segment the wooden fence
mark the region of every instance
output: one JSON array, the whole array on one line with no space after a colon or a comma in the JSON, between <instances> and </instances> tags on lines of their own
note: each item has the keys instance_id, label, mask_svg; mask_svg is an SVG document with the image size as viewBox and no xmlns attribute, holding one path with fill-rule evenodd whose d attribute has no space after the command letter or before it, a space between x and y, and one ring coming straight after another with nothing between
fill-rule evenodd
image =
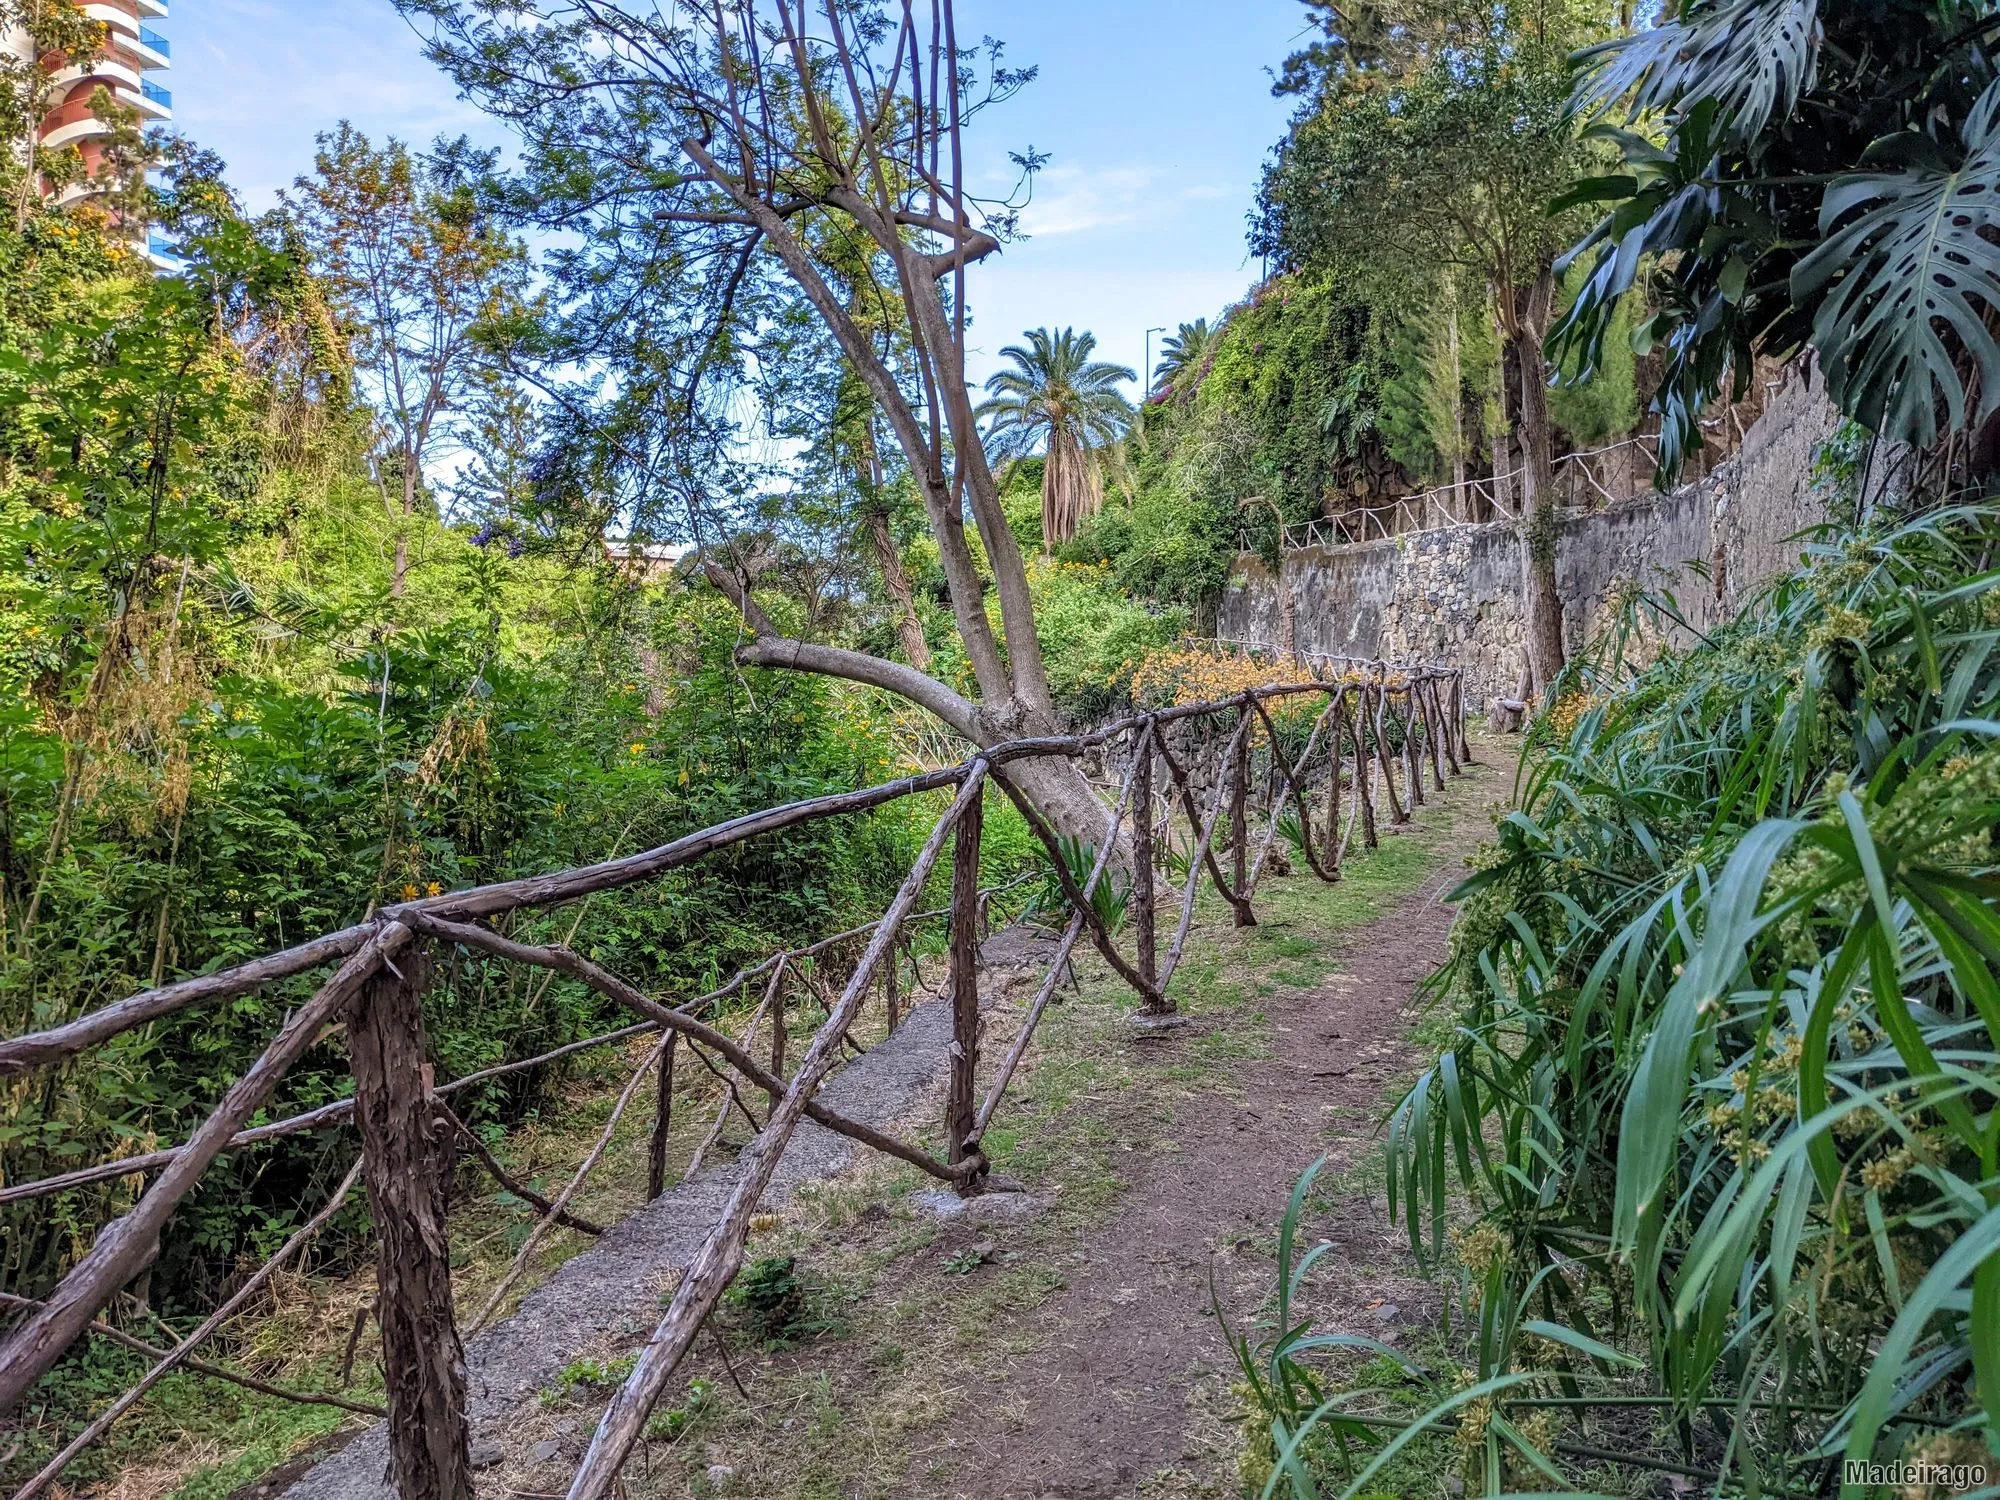
<instances>
[{"instance_id":1,"label":"wooden fence","mask_svg":"<svg viewBox=\"0 0 2000 1500\"><path fill-rule=\"evenodd\" d=\"M1334 881L1354 837L1374 846L1381 817L1403 823L1470 760L1460 672L1323 658L1315 679L1132 716L1086 734L1024 740L979 750L962 764L878 786L761 811L619 860L391 905L359 924L244 964L147 991L49 1029L0 1041L0 1076L58 1064L133 1028L315 970L334 969L188 1139L176 1146L0 1189L2 1203L147 1173L147 1188L44 1300L3 1299L19 1315L0 1346L0 1411L11 1410L81 1337L104 1336L145 1353L153 1366L15 1493L31 1500L169 1372L178 1369L388 1419L393 1483L404 1500L470 1500L464 1354L450 1286L447 1189L463 1152L536 1213L536 1225L471 1330L493 1318L552 1225L602 1233L568 1206L650 1073L655 1078L648 1189L663 1191L676 1053L682 1047L726 1084L718 1116L687 1176L735 1110L754 1127L733 1193L599 1427L568 1492L578 1500L608 1495L675 1369L742 1263L750 1221L801 1118L907 1162L967 1195L983 1190L989 1167L980 1143L1082 938L1138 996L1141 1024L1171 1024L1171 982L1187 945L1204 872L1241 926L1255 924L1253 898L1281 827L1318 879ZM670 1006L568 947L525 944L484 923L638 884L763 835L943 790L953 794L880 920L764 960L710 993ZM168 1219L219 1155L351 1117L359 1131L359 1158L328 1201L191 1334L161 1349L98 1320L100 1312L154 1261ZM290 1391L191 1357L205 1340L260 1293L364 1181L376 1239L386 1411L336 1396ZM889 1132L835 1113L816 1098L878 984L893 1027L901 1001L897 948L914 922L946 921L951 1023L943 1159ZM570 977L633 1015L626 1027L442 1083L435 1081L420 1004L438 950L449 947ZM659 1036L582 1165L552 1199L515 1180L451 1109L450 1096L490 1079L645 1035ZM1069 913L1051 965L981 1100L976 1089L979 1054L978 942L991 891L978 882L983 808L989 783L1015 802L1047 851ZM1009 768L1048 756L1085 761L1117 788L1087 869L1072 868L1060 838L1019 792ZM287 1071L336 1024L345 1024L354 1095L289 1119L246 1129ZM856 948L859 954L802 1057L788 1063L782 989L804 960ZM719 1019L721 1001L762 983L762 998L741 1041ZM1278 725L1288 703L1324 699L1297 754ZM932 913L917 907L950 843L950 904ZM1107 878L1126 882L1122 908L1097 898ZM1179 905L1161 956L1161 899ZM768 1101L760 1121L735 1085L739 1080ZM1129 957L1114 930L1118 909L1132 920ZM765 1019L772 1039L764 1056L752 1050ZM1184 870L1178 893L1161 876L1167 866Z\"/></svg>"},{"instance_id":2,"label":"wooden fence","mask_svg":"<svg viewBox=\"0 0 2000 1500\"><path fill-rule=\"evenodd\" d=\"M1286 526L1281 537L1284 550L1359 544L1410 534L1512 518L1517 514L1526 470L1519 469L1504 475L1470 477L1461 484L1440 486L1377 505L1346 508L1335 514ZM1559 507L1590 510L1631 500L1632 493L1618 493L1603 477L1604 459L1630 452L1635 480L1642 477L1649 482L1657 466L1657 438L1640 436L1598 449L1567 454L1556 460L1553 469ZM1250 550L1246 536L1242 550Z\"/></svg>"}]
</instances>

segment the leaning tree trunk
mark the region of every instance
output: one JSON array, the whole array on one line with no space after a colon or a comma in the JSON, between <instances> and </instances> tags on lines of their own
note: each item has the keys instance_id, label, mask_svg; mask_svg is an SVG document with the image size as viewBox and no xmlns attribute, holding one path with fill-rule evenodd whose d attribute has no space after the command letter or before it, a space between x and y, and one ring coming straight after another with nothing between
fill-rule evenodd
<instances>
[{"instance_id":1,"label":"leaning tree trunk","mask_svg":"<svg viewBox=\"0 0 2000 1500\"><path fill-rule=\"evenodd\" d=\"M1564 616L1557 565L1560 525L1553 471L1553 433L1548 398L1549 371L1543 350L1543 339L1553 287L1552 274L1545 269L1532 286L1515 293L1519 311L1513 348L1519 374L1520 431L1524 458L1524 488L1520 527L1523 573L1524 637L1530 691L1537 696L1548 692L1565 663Z\"/></svg>"},{"instance_id":2,"label":"leaning tree trunk","mask_svg":"<svg viewBox=\"0 0 2000 1500\"><path fill-rule=\"evenodd\" d=\"M872 506L867 515L867 527L885 590L896 612L898 633L907 659L918 671L929 672L931 655L914 603L914 591L895 542L886 510Z\"/></svg>"}]
</instances>

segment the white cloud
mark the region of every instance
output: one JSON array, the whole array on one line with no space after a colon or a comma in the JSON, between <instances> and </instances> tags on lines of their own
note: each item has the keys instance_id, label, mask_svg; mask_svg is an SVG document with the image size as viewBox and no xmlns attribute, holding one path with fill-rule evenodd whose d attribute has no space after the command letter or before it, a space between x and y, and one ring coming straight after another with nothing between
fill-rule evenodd
<instances>
[{"instance_id":1,"label":"white cloud","mask_svg":"<svg viewBox=\"0 0 2000 1500\"><path fill-rule=\"evenodd\" d=\"M1031 237L1046 238L1143 227L1170 219L1184 204L1233 197L1233 189L1220 185L1178 181L1168 169L1151 165L1113 165L1101 167L1050 166L1036 176L1031 203L1022 211L1020 228Z\"/></svg>"}]
</instances>

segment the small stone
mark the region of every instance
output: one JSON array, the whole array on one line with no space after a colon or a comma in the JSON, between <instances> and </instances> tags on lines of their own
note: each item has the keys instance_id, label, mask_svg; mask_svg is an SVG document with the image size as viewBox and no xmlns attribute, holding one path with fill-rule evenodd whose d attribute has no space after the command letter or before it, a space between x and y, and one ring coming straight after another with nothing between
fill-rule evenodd
<instances>
[{"instance_id":1,"label":"small stone","mask_svg":"<svg viewBox=\"0 0 2000 1500\"><path fill-rule=\"evenodd\" d=\"M560 1442L553 1440L544 1440L534 1445L533 1457L536 1463L553 1462L561 1456L562 1446Z\"/></svg>"},{"instance_id":2,"label":"small stone","mask_svg":"<svg viewBox=\"0 0 2000 1500\"><path fill-rule=\"evenodd\" d=\"M500 1443L495 1439L489 1437L475 1440L470 1446L468 1456L470 1467L477 1471L496 1467L504 1461L504 1452Z\"/></svg>"},{"instance_id":3,"label":"small stone","mask_svg":"<svg viewBox=\"0 0 2000 1500\"><path fill-rule=\"evenodd\" d=\"M710 1466L706 1472L706 1481L710 1494L721 1494L734 1476L733 1466L718 1463Z\"/></svg>"},{"instance_id":4,"label":"small stone","mask_svg":"<svg viewBox=\"0 0 2000 1500\"><path fill-rule=\"evenodd\" d=\"M578 1424L571 1419L558 1424L555 1429L557 1436L562 1438L573 1437L578 1432Z\"/></svg>"},{"instance_id":5,"label":"small stone","mask_svg":"<svg viewBox=\"0 0 2000 1500\"><path fill-rule=\"evenodd\" d=\"M1397 1304L1389 1303L1374 1309L1374 1315L1377 1320L1384 1322L1393 1321L1399 1314L1400 1310Z\"/></svg>"}]
</instances>

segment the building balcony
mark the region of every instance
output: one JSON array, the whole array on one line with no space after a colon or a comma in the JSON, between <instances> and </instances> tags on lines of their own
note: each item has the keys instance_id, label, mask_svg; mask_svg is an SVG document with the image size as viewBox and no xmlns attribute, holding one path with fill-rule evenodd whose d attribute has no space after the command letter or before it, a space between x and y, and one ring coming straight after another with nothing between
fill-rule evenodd
<instances>
[{"instance_id":1,"label":"building balcony","mask_svg":"<svg viewBox=\"0 0 2000 1500\"><path fill-rule=\"evenodd\" d=\"M143 82L141 71L138 67L114 54L101 57L86 67L76 66L65 67L53 75L51 81L58 86L65 87L86 80L101 82L115 91L139 92Z\"/></svg>"},{"instance_id":2,"label":"building balcony","mask_svg":"<svg viewBox=\"0 0 2000 1500\"><path fill-rule=\"evenodd\" d=\"M136 8L141 15L153 19L167 19L170 14L168 0L135 0Z\"/></svg>"},{"instance_id":3,"label":"building balcony","mask_svg":"<svg viewBox=\"0 0 2000 1500\"><path fill-rule=\"evenodd\" d=\"M89 0L79 8L86 16L107 26L112 31L114 40L129 41L137 37L141 28L137 17L130 7L107 3L103 0Z\"/></svg>"},{"instance_id":4,"label":"building balcony","mask_svg":"<svg viewBox=\"0 0 2000 1500\"><path fill-rule=\"evenodd\" d=\"M86 115L80 118L64 121L45 128L40 142L41 148L53 152L82 141L104 137L110 134L110 126L92 115Z\"/></svg>"},{"instance_id":5,"label":"building balcony","mask_svg":"<svg viewBox=\"0 0 2000 1500\"><path fill-rule=\"evenodd\" d=\"M138 99L126 101L135 103L141 112L157 119L172 119L172 95L170 91L153 83L149 80L141 79Z\"/></svg>"},{"instance_id":6,"label":"building balcony","mask_svg":"<svg viewBox=\"0 0 2000 1500\"><path fill-rule=\"evenodd\" d=\"M169 40L142 26L138 29L136 40L128 40L126 45L147 69L163 69L171 66L171 52Z\"/></svg>"}]
</instances>

